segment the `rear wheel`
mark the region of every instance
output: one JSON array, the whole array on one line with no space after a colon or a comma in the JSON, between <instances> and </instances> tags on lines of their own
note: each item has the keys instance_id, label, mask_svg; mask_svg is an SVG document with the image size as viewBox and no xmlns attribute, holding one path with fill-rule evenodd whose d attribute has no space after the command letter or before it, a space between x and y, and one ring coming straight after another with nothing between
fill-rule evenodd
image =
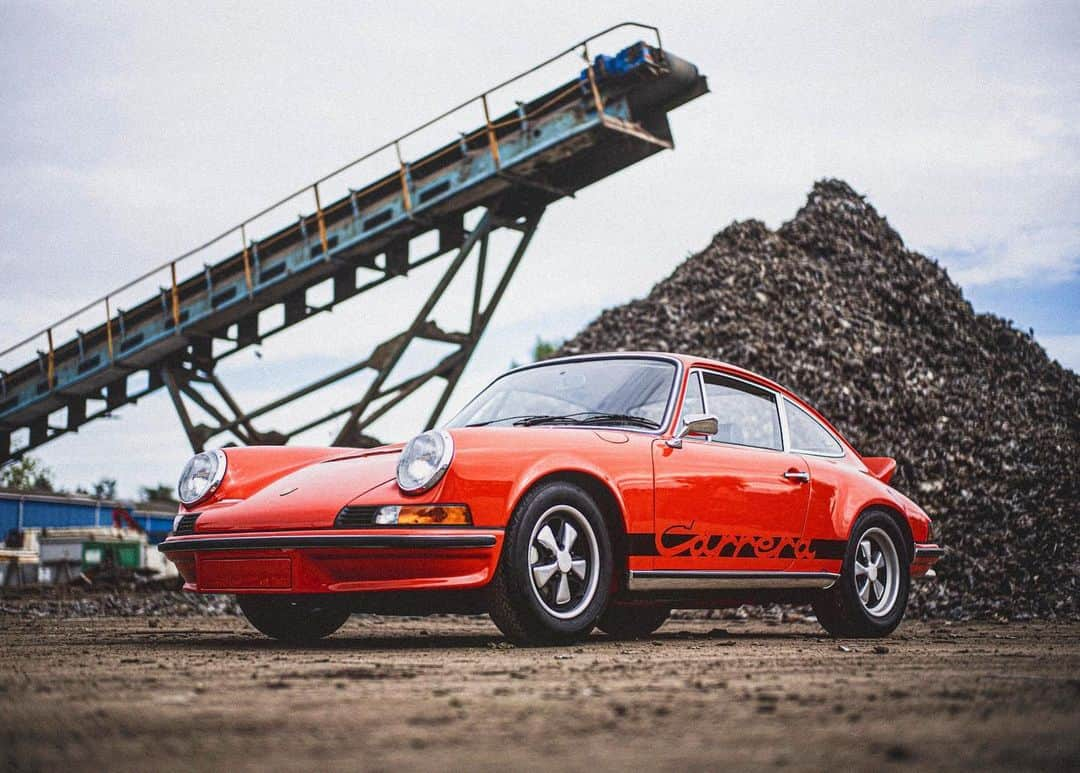
<instances>
[{"instance_id":1,"label":"rear wheel","mask_svg":"<svg viewBox=\"0 0 1080 773\"><path fill-rule=\"evenodd\" d=\"M589 634L607 603L612 575L612 549L602 514L590 496L578 486L563 482L552 482L533 489L522 498L507 527L503 549L498 568L489 588L489 611L494 622L510 641L522 644L566 644L581 640Z\"/></svg>"},{"instance_id":2,"label":"rear wheel","mask_svg":"<svg viewBox=\"0 0 1080 773\"><path fill-rule=\"evenodd\" d=\"M293 643L313 642L330 635L340 628L350 616L351 610L329 600L313 600L309 598L269 595L239 595L238 602L248 621L259 631L272 638Z\"/></svg>"},{"instance_id":3,"label":"rear wheel","mask_svg":"<svg viewBox=\"0 0 1080 773\"><path fill-rule=\"evenodd\" d=\"M636 606L611 604L600 617L597 622L597 627L610 636L617 639L631 639L642 638L650 635L660 628L670 615L670 610L664 607Z\"/></svg>"},{"instance_id":4,"label":"rear wheel","mask_svg":"<svg viewBox=\"0 0 1080 773\"><path fill-rule=\"evenodd\" d=\"M814 600L813 609L820 623L832 636L843 637L869 638L886 636L898 626L905 612L910 584L909 563L902 534L894 519L885 512L873 510L862 515L856 523L847 547L841 575L835 585Z\"/></svg>"}]
</instances>

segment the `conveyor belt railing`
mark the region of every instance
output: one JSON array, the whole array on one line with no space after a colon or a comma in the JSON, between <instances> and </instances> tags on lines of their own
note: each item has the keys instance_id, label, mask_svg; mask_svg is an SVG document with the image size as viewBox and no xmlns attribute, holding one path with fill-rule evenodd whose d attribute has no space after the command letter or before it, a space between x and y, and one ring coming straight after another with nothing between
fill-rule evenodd
<instances>
[{"instance_id":1,"label":"conveyor belt railing","mask_svg":"<svg viewBox=\"0 0 1080 773\"><path fill-rule=\"evenodd\" d=\"M692 65L664 51L657 28L628 21L596 33L314 181L199 246L148 271L0 352L0 464L164 386L168 390L194 448L223 433L243 443L280 443L308 429L345 414L350 416L335 438L339 444L365 443L362 430L435 377L445 382L429 423L438 417L523 254L546 205L672 144L666 112L708 91L705 80ZM369 357L255 410L244 412L214 373L216 362L360 293L370 291L456 249L457 256L409 328L388 337ZM364 398L287 432L256 431L252 421L300 397L366 368L375 372ZM429 315L475 247L479 251L472 319L465 331L441 331ZM576 78L493 117L493 98L505 99L507 88L579 54L585 59ZM459 347L418 376L387 386L387 381L409 345L422 338ZM405 144L431 133L448 136L447 122L471 109L483 120L478 127L410 162ZM602 37L628 30L647 31L656 43L634 43L615 57L590 58L589 46ZM488 234L504 227L520 234L520 240L501 276L489 269ZM391 152L394 171L357 190L345 185L369 161L380 163ZM288 205L312 208L293 223L256 241L250 237ZM333 284L331 300L312 304L308 291L325 281ZM282 322L268 325L259 313L277 305L283 308ZM437 246L418 254L416 241L425 234L437 234ZM189 403L211 422L196 424L189 412ZM466 214L478 208L485 214L467 228ZM493 280L495 289L485 303L480 300ZM132 376L141 370L147 374L134 388Z\"/></svg>"}]
</instances>

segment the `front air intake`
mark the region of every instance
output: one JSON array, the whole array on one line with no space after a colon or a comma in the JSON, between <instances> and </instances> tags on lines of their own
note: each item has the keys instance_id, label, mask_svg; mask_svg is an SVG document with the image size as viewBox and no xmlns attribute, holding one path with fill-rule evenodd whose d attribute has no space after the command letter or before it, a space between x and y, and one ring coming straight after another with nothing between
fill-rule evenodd
<instances>
[{"instance_id":1,"label":"front air intake","mask_svg":"<svg viewBox=\"0 0 1080 773\"><path fill-rule=\"evenodd\" d=\"M196 521L201 513L190 513L182 516L179 520L173 532L173 536L182 536L194 534Z\"/></svg>"},{"instance_id":2,"label":"front air intake","mask_svg":"<svg viewBox=\"0 0 1080 773\"><path fill-rule=\"evenodd\" d=\"M375 519L376 513L379 508L374 506L345 506L338 514L335 520L334 528L341 528L345 529L366 527L375 525Z\"/></svg>"}]
</instances>

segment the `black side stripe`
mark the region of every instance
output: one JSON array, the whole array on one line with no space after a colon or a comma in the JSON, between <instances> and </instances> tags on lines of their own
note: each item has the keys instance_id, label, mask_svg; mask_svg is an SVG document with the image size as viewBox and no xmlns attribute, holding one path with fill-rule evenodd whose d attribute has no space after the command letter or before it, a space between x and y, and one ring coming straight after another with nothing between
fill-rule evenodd
<instances>
[{"instance_id":1,"label":"black side stripe","mask_svg":"<svg viewBox=\"0 0 1080 773\"><path fill-rule=\"evenodd\" d=\"M658 556L659 552L657 548L653 533L628 533L628 555L633 556Z\"/></svg>"},{"instance_id":2,"label":"black side stripe","mask_svg":"<svg viewBox=\"0 0 1080 773\"><path fill-rule=\"evenodd\" d=\"M825 559L834 559L838 560L843 559L846 551L847 545L846 541L840 540L825 540L818 539L810 541L810 549L816 558Z\"/></svg>"}]
</instances>

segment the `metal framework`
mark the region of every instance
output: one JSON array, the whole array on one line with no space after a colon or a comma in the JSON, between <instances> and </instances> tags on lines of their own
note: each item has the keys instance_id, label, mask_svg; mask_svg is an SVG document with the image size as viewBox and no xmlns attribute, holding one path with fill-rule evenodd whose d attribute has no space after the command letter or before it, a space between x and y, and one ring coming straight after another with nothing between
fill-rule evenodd
<instances>
[{"instance_id":1,"label":"metal framework","mask_svg":"<svg viewBox=\"0 0 1080 773\"><path fill-rule=\"evenodd\" d=\"M383 340L366 358L339 369L255 409L245 412L214 372L215 360L201 361L190 358L166 365L160 374L194 451L204 450L210 440L229 434L245 445L284 444L297 435L345 416L333 444L363 447L377 443L365 430L434 379L443 381L441 392L427 420L426 429L435 425L521 261L543 214L543 208L518 216L500 214L494 209L487 209L474 229L466 234L464 241L424 303L407 328ZM256 430L254 421L302 397L310 395L367 369L375 374L360 400L333 410L284 432ZM457 275L471 262L475 264L468 327L463 331L443 331L431 317ZM455 345L456 349L423 372L389 383L394 370L411 344L420 339ZM517 232L518 241L501 272L490 268L499 262L489 260L490 235L501 228ZM218 423L211 425L194 423L187 403L195 404ZM495 283L485 303L483 294Z\"/></svg>"},{"instance_id":2,"label":"metal framework","mask_svg":"<svg viewBox=\"0 0 1080 773\"><path fill-rule=\"evenodd\" d=\"M695 66L663 50L656 28L626 22L594 35L323 177L204 244L144 274L0 352L0 465L163 387L168 392L193 449L211 443L278 444L325 423L344 418L334 442L359 446L373 442L364 430L436 379L443 384L426 426L436 423L526 250L545 207L673 145L667 112L709 91ZM386 338L365 358L253 410L244 410L216 373L219 361L345 301L453 253L440 280L409 326ZM373 376L360 400L286 431L260 428L274 410L366 370ZM570 80L502 115L492 116L488 96L564 56L584 57L584 67ZM403 157L401 142L472 105L482 109L482 124L411 162ZM477 265L470 320L463 331L441 331L431 315L454 279L473 256ZM393 171L333 201L325 201L331 179L342 189L358 163L392 150ZM412 343L425 340L457 347L419 374L394 380L395 370ZM655 45L637 41L614 57L589 58L589 42L623 26L653 33ZM489 236L497 230L515 230L519 241L501 274L491 269ZM315 208L258 241L249 233L285 205ZM438 246L429 255L412 256L414 239L437 234ZM329 302L311 302L308 292L328 282L334 287ZM281 307L283 322L266 327L260 312ZM480 207L486 214L469 230L466 216ZM135 306L119 308L120 297L133 301ZM196 422L196 409L209 418ZM485 304L485 288L494 288Z\"/></svg>"}]
</instances>

